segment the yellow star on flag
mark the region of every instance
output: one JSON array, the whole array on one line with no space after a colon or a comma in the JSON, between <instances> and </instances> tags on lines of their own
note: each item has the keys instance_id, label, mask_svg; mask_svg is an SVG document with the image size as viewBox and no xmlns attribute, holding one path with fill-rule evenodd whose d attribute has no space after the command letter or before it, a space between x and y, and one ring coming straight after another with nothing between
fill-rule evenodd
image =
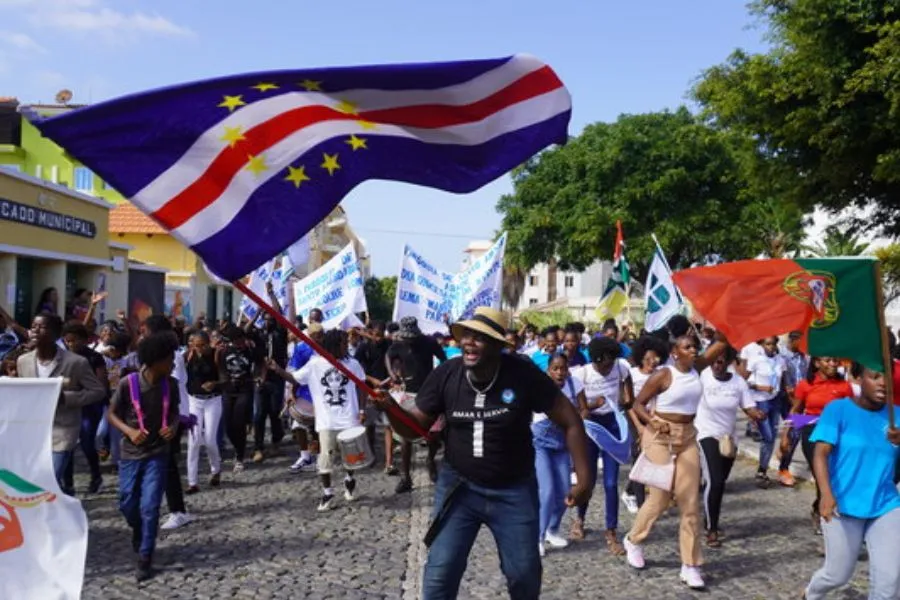
<instances>
[{"instance_id":1,"label":"yellow star on flag","mask_svg":"<svg viewBox=\"0 0 900 600\"><path fill-rule=\"evenodd\" d=\"M338 111L348 114L358 114L358 104L345 100L341 100L336 107Z\"/></svg>"},{"instance_id":2,"label":"yellow star on flag","mask_svg":"<svg viewBox=\"0 0 900 600\"><path fill-rule=\"evenodd\" d=\"M364 120L360 120L356 122L362 129L367 130L372 130L376 129L376 124L372 122Z\"/></svg>"},{"instance_id":3,"label":"yellow star on flag","mask_svg":"<svg viewBox=\"0 0 900 600\"><path fill-rule=\"evenodd\" d=\"M302 165L297 168L288 165L288 174L285 180L291 182L295 185L295 188L299 188L304 181L309 181L310 177L305 172L305 166Z\"/></svg>"},{"instance_id":4,"label":"yellow star on flag","mask_svg":"<svg viewBox=\"0 0 900 600\"><path fill-rule=\"evenodd\" d=\"M242 132L242 126L231 127L225 126L225 134L219 139L229 143L229 147L234 148L237 143L238 142L246 139Z\"/></svg>"},{"instance_id":5,"label":"yellow star on flag","mask_svg":"<svg viewBox=\"0 0 900 600\"><path fill-rule=\"evenodd\" d=\"M352 134L348 140L345 140L345 143L351 146L352 150L355 151L359 149L367 149L367 142L366 138L360 138Z\"/></svg>"},{"instance_id":6,"label":"yellow star on flag","mask_svg":"<svg viewBox=\"0 0 900 600\"><path fill-rule=\"evenodd\" d=\"M234 96L225 95L223 100L217 107L224 107L229 109L229 112L233 112L237 108L247 104L242 99L242 95L238 95Z\"/></svg>"},{"instance_id":7,"label":"yellow star on flag","mask_svg":"<svg viewBox=\"0 0 900 600\"><path fill-rule=\"evenodd\" d=\"M258 177L264 172L269 169L265 162L265 157L262 155L252 156L254 155L248 155L248 162L245 168Z\"/></svg>"},{"instance_id":8,"label":"yellow star on flag","mask_svg":"<svg viewBox=\"0 0 900 600\"><path fill-rule=\"evenodd\" d=\"M321 84L323 82L307 79L298 84L303 87L307 91L322 91Z\"/></svg>"},{"instance_id":9,"label":"yellow star on flag","mask_svg":"<svg viewBox=\"0 0 900 600\"><path fill-rule=\"evenodd\" d=\"M251 87L261 92L265 92L271 90L279 89L279 86L273 83L269 83L263 82Z\"/></svg>"},{"instance_id":10,"label":"yellow star on flag","mask_svg":"<svg viewBox=\"0 0 900 600\"><path fill-rule=\"evenodd\" d=\"M335 171L341 168L338 162L338 154L336 153L332 155L326 153L322 155L324 159L322 164L320 166L324 169L328 171L329 175L333 175Z\"/></svg>"}]
</instances>

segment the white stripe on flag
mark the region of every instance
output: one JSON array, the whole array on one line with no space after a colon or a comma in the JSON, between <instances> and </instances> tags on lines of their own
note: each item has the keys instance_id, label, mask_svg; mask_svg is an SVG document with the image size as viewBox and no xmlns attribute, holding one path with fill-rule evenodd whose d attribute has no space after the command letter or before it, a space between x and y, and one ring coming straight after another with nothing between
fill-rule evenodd
<instances>
[{"instance_id":1,"label":"white stripe on flag","mask_svg":"<svg viewBox=\"0 0 900 600\"><path fill-rule=\"evenodd\" d=\"M337 107L340 102L347 101L360 104L360 111L366 111L429 104L465 105L479 101L504 88L530 73L547 65L530 56L516 56L504 64L467 82L433 90L376 90L356 89L332 94L303 92L289 93L258 101L236 110L203 133L180 159L136 194L134 198L141 198L143 208L148 212L154 212L193 183L199 174L205 172L216 157L229 143L221 139L227 127L240 127L243 133L281 113L302 107L320 105Z\"/></svg>"},{"instance_id":2,"label":"white stripe on flag","mask_svg":"<svg viewBox=\"0 0 900 600\"><path fill-rule=\"evenodd\" d=\"M379 125L377 131L366 130L356 121L336 121L322 123L304 128L274 145L263 155L269 168L261 178L245 169L240 170L217 199L170 233L185 245L192 246L213 236L232 221L259 187L275 176L283 176L287 166L295 163L301 155L324 140L341 135L358 134L365 137L389 136L420 139L424 142L438 144L479 145L501 135L545 121L567 110L570 105L570 96L563 87L508 107L479 122L438 129L421 129ZM308 175L315 176L316 171L327 177L326 171L319 169L320 155L304 160ZM147 212L151 198L145 198L143 190L132 201Z\"/></svg>"}]
</instances>

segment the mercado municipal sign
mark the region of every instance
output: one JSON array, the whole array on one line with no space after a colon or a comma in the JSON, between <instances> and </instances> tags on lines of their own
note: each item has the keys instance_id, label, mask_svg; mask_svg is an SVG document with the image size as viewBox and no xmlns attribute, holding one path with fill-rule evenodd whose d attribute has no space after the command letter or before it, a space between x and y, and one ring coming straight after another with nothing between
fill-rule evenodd
<instances>
[{"instance_id":1,"label":"mercado municipal sign","mask_svg":"<svg viewBox=\"0 0 900 600\"><path fill-rule=\"evenodd\" d=\"M15 222L72 235L93 239L96 235L96 226L94 222L76 217L39 208L0 198L0 220Z\"/></svg>"}]
</instances>

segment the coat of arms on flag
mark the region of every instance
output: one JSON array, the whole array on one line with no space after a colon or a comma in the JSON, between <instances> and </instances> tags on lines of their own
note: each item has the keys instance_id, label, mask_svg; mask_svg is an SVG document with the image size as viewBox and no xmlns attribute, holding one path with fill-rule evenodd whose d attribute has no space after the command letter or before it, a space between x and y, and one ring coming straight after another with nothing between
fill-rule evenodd
<instances>
[{"instance_id":1,"label":"coat of arms on flag","mask_svg":"<svg viewBox=\"0 0 900 600\"><path fill-rule=\"evenodd\" d=\"M61 494L53 472L51 438L54 417L60 393L62 379L18 379L2 378L0 382L0 466L0 598L47 598L74 600L80 598L87 550L88 522L80 501Z\"/></svg>"},{"instance_id":2,"label":"coat of arms on flag","mask_svg":"<svg viewBox=\"0 0 900 600\"><path fill-rule=\"evenodd\" d=\"M265 72L191 83L116 99L48 118L24 109L38 129L115 188L197 254L220 278L235 282L276 256L313 228L356 186L367 179L403 181L457 193L469 193L502 175L551 144L566 142L571 109L570 95L551 67L530 56L517 55L500 59Z\"/></svg>"}]
</instances>

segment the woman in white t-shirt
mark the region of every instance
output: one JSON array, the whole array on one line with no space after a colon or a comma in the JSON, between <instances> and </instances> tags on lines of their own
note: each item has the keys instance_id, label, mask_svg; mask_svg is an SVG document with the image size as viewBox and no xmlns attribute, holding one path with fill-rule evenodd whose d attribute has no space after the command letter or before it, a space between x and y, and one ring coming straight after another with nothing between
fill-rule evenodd
<instances>
[{"instance_id":1,"label":"woman in white t-shirt","mask_svg":"<svg viewBox=\"0 0 900 600\"><path fill-rule=\"evenodd\" d=\"M312 398L317 431L319 435L320 450L317 466L323 488L323 495L317 509L321 513L331 509L334 497L331 478L333 465L341 458L336 436L342 431L365 423L365 392L358 389L354 382L320 355L314 355L303 367L288 374L270 359L267 368L286 379L309 387ZM365 381L366 375L360 363L348 355L348 338L347 333L336 329L325 332L321 345L326 352L337 359L361 381ZM344 481L345 500L351 502L357 498L354 494L356 483L352 471L347 470Z\"/></svg>"},{"instance_id":2,"label":"woman in white t-shirt","mask_svg":"<svg viewBox=\"0 0 900 600\"><path fill-rule=\"evenodd\" d=\"M627 409L633 402L633 393L628 362L619 358L620 348L616 340L604 337L593 339L588 346L591 363L571 369L572 375L582 383L587 404L582 407L582 416L586 422L592 422L609 432L608 439L617 440L628 436L619 425L620 406ZM603 483L605 495L605 536L608 549L613 555L623 555L626 551L617 538L618 514L618 486L619 464L607 449L601 450L596 443L588 444L589 460L593 479L596 480L598 458L603 459ZM574 539L584 539L583 523L589 503L577 506L577 518L573 521L571 534Z\"/></svg>"},{"instance_id":3,"label":"woman in white t-shirt","mask_svg":"<svg viewBox=\"0 0 900 600\"><path fill-rule=\"evenodd\" d=\"M562 430L550 421L545 413L534 413L532 426L533 440L535 451L535 466L538 485L540 506L539 515L539 553L544 556L545 544L553 548L565 548L569 542L558 533L566 507L565 499L570 487L571 461ZM579 380L570 376L567 359L564 355L558 354L551 358L547 371L549 375L575 407L581 407L586 403L583 386Z\"/></svg>"},{"instance_id":4,"label":"woman in white t-shirt","mask_svg":"<svg viewBox=\"0 0 900 600\"><path fill-rule=\"evenodd\" d=\"M707 535L706 539L708 547L719 547L719 519L726 482L735 461L737 409L741 409L754 420L762 416L750 394L750 390L745 380L728 369L736 357L736 351L730 347L724 355L717 358L700 376L703 392L694 423L700 447ZM723 456L723 449L729 454Z\"/></svg>"},{"instance_id":5,"label":"woman in white t-shirt","mask_svg":"<svg viewBox=\"0 0 900 600\"><path fill-rule=\"evenodd\" d=\"M757 423L761 438L758 470L756 476L757 485L763 489L768 488L771 483L766 473L772 457L780 419L780 408L777 397L784 388L786 365L784 359L778 352L777 337L768 337L760 341L763 352L752 357L748 361L746 367L751 398L755 401L757 407L765 417Z\"/></svg>"}]
</instances>

